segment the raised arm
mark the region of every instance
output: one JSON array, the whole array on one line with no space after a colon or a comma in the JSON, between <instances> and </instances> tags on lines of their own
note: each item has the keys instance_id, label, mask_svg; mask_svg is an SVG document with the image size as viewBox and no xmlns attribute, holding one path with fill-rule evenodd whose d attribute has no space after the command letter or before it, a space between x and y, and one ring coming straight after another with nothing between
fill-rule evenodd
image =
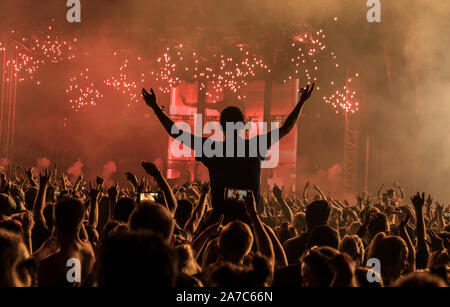
<instances>
[{"instance_id":1,"label":"raised arm","mask_svg":"<svg viewBox=\"0 0 450 307\"><path fill-rule=\"evenodd\" d=\"M158 168L154 163L142 161L142 167L144 168L146 172L154 178L157 183L159 187L163 192L166 198L168 208L172 215L174 215L177 207L177 202L172 190L172 189Z\"/></svg>"},{"instance_id":2,"label":"raised arm","mask_svg":"<svg viewBox=\"0 0 450 307\"><path fill-rule=\"evenodd\" d=\"M109 207L108 214L108 219L113 221L114 209L118 200L119 192L120 191L119 186L117 180L116 183L108 189L107 194L108 192L108 209Z\"/></svg>"},{"instance_id":3,"label":"raised arm","mask_svg":"<svg viewBox=\"0 0 450 307\"><path fill-rule=\"evenodd\" d=\"M257 213L256 205L256 201L253 194L253 191L249 191L249 196L245 200L245 205L246 211L250 221L250 223L254 232L257 249L261 254L261 255L266 257L269 263L271 268L272 273L274 268L275 262L275 256L273 247L272 242L263 225Z\"/></svg>"},{"instance_id":4,"label":"raised arm","mask_svg":"<svg viewBox=\"0 0 450 307\"><path fill-rule=\"evenodd\" d=\"M433 199L430 194L425 202L426 212L426 217L430 220L432 220L433 217L432 216L431 207L433 203Z\"/></svg>"},{"instance_id":5,"label":"raised arm","mask_svg":"<svg viewBox=\"0 0 450 307\"><path fill-rule=\"evenodd\" d=\"M422 196L418 193L412 197L411 196L411 201L414 207L416 216L416 235L417 239L416 254L416 265L418 269L423 269L426 265L426 259L428 259L429 253L428 247L425 240L426 230L423 214L423 207L425 203L425 193L422 193Z\"/></svg>"},{"instance_id":6,"label":"raised arm","mask_svg":"<svg viewBox=\"0 0 450 307\"><path fill-rule=\"evenodd\" d=\"M398 197L398 199L399 201L404 200L405 196L403 188L398 184L397 183L397 188L400 193L400 197Z\"/></svg>"},{"instance_id":7,"label":"raised arm","mask_svg":"<svg viewBox=\"0 0 450 307\"><path fill-rule=\"evenodd\" d=\"M293 214L291 210L283 198L281 189L276 185L274 185L273 192L274 195L277 201L280 205L283 214L290 224L291 226L293 223Z\"/></svg>"},{"instance_id":8,"label":"raised arm","mask_svg":"<svg viewBox=\"0 0 450 307\"><path fill-rule=\"evenodd\" d=\"M437 221L437 225L439 233L440 232L444 231L445 224L443 212L444 210L443 204L442 206L437 200L435 203L435 206L436 204L435 210Z\"/></svg>"},{"instance_id":9,"label":"raised arm","mask_svg":"<svg viewBox=\"0 0 450 307\"><path fill-rule=\"evenodd\" d=\"M202 186L201 195L197 205L196 206L191 217L187 222L184 228L184 230L192 234L196 232L205 212L206 206L207 195L208 195L210 188L209 182L205 182Z\"/></svg>"},{"instance_id":10,"label":"raised arm","mask_svg":"<svg viewBox=\"0 0 450 307\"><path fill-rule=\"evenodd\" d=\"M403 238L407 245L408 249L408 259L409 271L414 273L416 265L415 261L415 249L413 244L406 229L406 226L410 218L410 212L406 210L406 214L404 218L400 223L398 227L399 228L400 236Z\"/></svg>"},{"instance_id":11,"label":"raised arm","mask_svg":"<svg viewBox=\"0 0 450 307\"><path fill-rule=\"evenodd\" d=\"M321 191L318 185L314 184L314 189L318 192L322 199L323 200L327 200L327 198L323 192Z\"/></svg>"},{"instance_id":12,"label":"raised arm","mask_svg":"<svg viewBox=\"0 0 450 307\"><path fill-rule=\"evenodd\" d=\"M283 266L287 266L288 264L287 256L281 243L277 237L275 233L271 227L265 224L263 224L267 233L269 236L271 240L274 252L276 266L278 267Z\"/></svg>"},{"instance_id":13,"label":"raised arm","mask_svg":"<svg viewBox=\"0 0 450 307\"><path fill-rule=\"evenodd\" d=\"M379 198L377 199L381 199L383 198L382 195L382 191L385 185L386 184L382 184L379 189L378 192L377 197Z\"/></svg>"},{"instance_id":14,"label":"raised arm","mask_svg":"<svg viewBox=\"0 0 450 307\"><path fill-rule=\"evenodd\" d=\"M98 208L99 197L103 186L103 179L100 184L98 180L97 181L98 185L96 189L93 188L91 182L90 183L90 189L89 196L90 194L89 200L90 204L89 223L94 229L96 229L98 224L99 211Z\"/></svg>"},{"instance_id":15,"label":"raised arm","mask_svg":"<svg viewBox=\"0 0 450 307\"><path fill-rule=\"evenodd\" d=\"M282 126L276 129L269 131L266 136L267 143L269 148L289 133L295 126L300 116L303 107L306 101L310 98L315 86L314 82L312 85L307 85L304 89L300 89L302 94L299 101L295 107L288 116ZM260 138L266 134L257 136Z\"/></svg>"},{"instance_id":16,"label":"raised arm","mask_svg":"<svg viewBox=\"0 0 450 307\"><path fill-rule=\"evenodd\" d=\"M38 187L38 185L34 179L32 172L32 168L28 168L30 169L25 168L25 170L26 176L31 186L36 187Z\"/></svg>"},{"instance_id":17,"label":"raised arm","mask_svg":"<svg viewBox=\"0 0 450 307\"><path fill-rule=\"evenodd\" d=\"M45 205L47 189L48 187L52 172L50 171L45 170L43 174L42 173L39 175L40 181L39 191L37 196L35 202L33 209L34 220L37 222L41 222L45 225L46 225L46 221L43 213Z\"/></svg>"},{"instance_id":18,"label":"raised arm","mask_svg":"<svg viewBox=\"0 0 450 307\"><path fill-rule=\"evenodd\" d=\"M149 93L143 88L142 93L143 97L147 105L152 109L164 128L171 137L177 138L183 134L188 134L190 142L189 144L181 141L184 145L194 148L196 136L192 134L177 128L174 121L164 112L163 108L158 105L156 100L156 96L152 88ZM203 143L204 139L202 138L201 142Z\"/></svg>"},{"instance_id":19,"label":"raised arm","mask_svg":"<svg viewBox=\"0 0 450 307\"><path fill-rule=\"evenodd\" d=\"M307 191L310 185L310 183L309 179L308 179L305 185L303 192L303 200L307 202L308 203L307 195Z\"/></svg>"},{"instance_id":20,"label":"raised arm","mask_svg":"<svg viewBox=\"0 0 450 307\"><path fill-rule=\"evenodd\" d=\"M204 230L197 236L195 238L191 243L192 247L196 253L196 257L198 258L207 242L219 236L220 233L223 228L222 224L224 219L224 215L221 215L221 216L218 222L209 226Z\"/></svg>"},{"instance_id":21,"label":"raised arm","mask_svg":"<svg viewBox=\"0 0 450 307\"><path fill-rule=\"evenodd\" d=\"M296 124L298 120L305 102L310 98L315 86L314 82L311 86L307 85L304 89L300 89L300 90L302 94L299 101L293 110L289 115L283 124L280 128L280 133L279 135L280 139L282 138L290 132Z\"/></svg>"}]
</instances>

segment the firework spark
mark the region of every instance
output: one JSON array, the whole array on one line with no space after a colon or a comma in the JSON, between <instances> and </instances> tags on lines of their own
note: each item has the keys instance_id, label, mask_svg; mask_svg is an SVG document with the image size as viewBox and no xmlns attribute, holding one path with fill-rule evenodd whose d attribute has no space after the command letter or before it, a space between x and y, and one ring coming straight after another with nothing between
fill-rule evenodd
<instances>
[{"instance_id":1,"label":"firework spark","mask_svg":"<svg viewBox=\"0 0 450 307\"><path fill-rule=\"evenodd\" d=\"M66 91L69 98L69 103L72 109L76 111L79 111L87 107L96 106L101 98L103 98L103 94L95 87L94 83L90 81L89 74L89 70L87 67L85 70L76 76L70 78L70 83Z\"/></svg>"}]
</instances>

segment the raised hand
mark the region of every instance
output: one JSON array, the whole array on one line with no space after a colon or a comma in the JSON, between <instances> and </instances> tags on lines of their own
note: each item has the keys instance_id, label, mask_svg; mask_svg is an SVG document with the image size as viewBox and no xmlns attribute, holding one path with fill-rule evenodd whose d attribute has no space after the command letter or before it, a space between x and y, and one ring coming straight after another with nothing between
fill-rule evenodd
<instances>
[{"instance_id":1,"label":"raised hand","mask_svg":"<svg viewBox=\"0 0 450 307\"><path fill-rule=\"evenodd\" d=\"M160 175L160 172L158 168L154 163L150 162L143 161L142 164L141 164L144 169L150 176L155 177Z\"/></svg>"},{"instance_id":2,"label":"raised hand","mask_svg":"<svg viewBox=\"0 0 450 307\"><path fill-rule=\"evenodd\" d=\"M200 191L203 185L203 183L197 176L196 178L195 176L194 181L192 185L194 186Z\"/></svg>"},{"instance_id":3,"label":"raised hand","mask_svg":"<svg viewBox=\"0 0 450 307\"><path fill-rule=\"evenodd\" d=\"M315 86L315 85L313 82L312 85L307 85L304 89L300 89L300 91L302 94L300 98L300 102L303 103L307 101L310 98Z\"/></svg>"},{"instance_id":4,"label":"raised hand","mask_svg":"<svg viewBox=\"0 0 450 307\"><path fill-rule=\"evenodd\" d=\"M48 185L52 174L52 171L45 170L44 173L40 173L39 177L41 186Z\"/></svg>"},{"instance_id":5,"label":"raised hand","mask_svg":"<svg viewBox=\"0 0 450 307\"><path fill-rule=\"evenodd\" d=\"M104 178L103 178L99 176L96 177L96 182L98 186L103 186L104 182Z\"/></svg>"},{"instance_id":6,"label":"raised hand","mask_svg":"<svg viewBox=\"0 0 450 307\"><path fill-rule=\"evenodd\" d=\"M32 169L33 168L25 168L25 173L27 177L32 179L33 178Z\"/></svg>"},{"instance_id":7,"label":"raised hand","mask_svg":"<svg viewBox=\"0 0 450 307\"><path fill-rule=\"evenodd\" d=\"M118 182L116 180L116 183L110 187L109 188L107 192L108 194L108 198L114 200L116 200L118 197L120 189L119 188Z\"/></svg>"},{"instance_id":8,"label":"raised hand","mask_svg":"<svg viewBox=\"0 0 450 307\"><path fill-rule=\"evenodd\" d=\"M102 189L103 183L99 184L97 189L93 188L91 182L89 182L89 185L90 189L89 194L92 202L93 201L97 201L99 199L100 193Z\"/></svg>"},{"instance_id":9,"label":"raised hand","mask_svg":"<svg viewBox=\"0 0 450 307\"><path fill-rule=\"evenodd\" d=\"M435 203L436 207L435 209L438 213L442 215L443 209L444 209L443 205L439 204L441 203L437 201Z\"/></svg>"},{"instance_id":10,"label":"raised hand","mask_svg":"<svg viewBox=\"0 0 450 307\"><path fill-rule=\"evenodd\" d=\"M423 191L422 196L421 196L418 191L417 194L411 197L411 201L413 205L416 210L422 212L424 204L425 204L425 194ZM429 197L430 199L430 196Z\"/></svg>"},{"instance_id":11,"label":"raised hand","mask_svg":"<svg viewBox=\"0 0 450 307\"><path fill-rule=\"evenodd\" d=\"M138 180L136 176L130 172L127 172L126 175L127 180L131 182L132 185L136 188L138 184Z\"/></svg>"},{"instance_id":12,"label":"raised hand","mask_svg":"<svg viewBox=\"0 0 450 307\"><path fill-rule=\"evenodd\" d=\"M274 196L278 199L282 198L282 192L280 188L276 185L274 185L273 190L273 192Z\"/></svg>"},{"instance_id":13,"label":"raised hand","mask_svg":"<svg viewBox=\"0 0 450 307\"><path fill-rule=\"evenodd\" d=\"M141 181L138 184L137 182L136 190L138 198L141 192L142 193L146 190L147 186L147 184L145 178L146 177L142 177Z\"/></svg>"},{"instance_id":14,"label":"raised hand","mask_svg":"<svg viewBox=\"0 0 450 307\"><path fill-rule=\"evenodd\" d=\"M207 182L204 182L201 186L201 191L202 195L204 192L205 194L209 192L210 188L210 183L206 181Z\"/></svg>"},{"instance_id":15,"label":"raised hand","mask_svg":"<svg viewBox=\"0 0 450 307\"><path fill-rule=\"evenodd\" d=\"M143 87L142 92L142 94L145 101L147 105L153 109L157 108L158 106L156 100L156 96L154 93L153 89L150 89L150 93L148 93Z\"/></svg>"}]
</instances>

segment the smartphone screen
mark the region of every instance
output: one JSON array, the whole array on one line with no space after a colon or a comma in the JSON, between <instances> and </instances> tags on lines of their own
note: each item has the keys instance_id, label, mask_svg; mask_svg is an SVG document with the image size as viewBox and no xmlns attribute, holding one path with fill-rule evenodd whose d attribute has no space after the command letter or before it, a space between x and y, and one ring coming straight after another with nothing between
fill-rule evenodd
<instances>
[{"instance_id":1,"label":"smartphone screen","mask_svg":"<svg viewBox=\"0 0 450 307\"><path fill-rule=\"evenodd\" d=\"M450 218L450 212L445 212L444 215L445 217Z\"/></svg>"},{"instance_id":2,"label":"smartphone screen","mask_svg":"<svg viewBox=\"0 0 450 307\"><path fill-rule=\"evenodd\" d=\"M155 199L153 195L151 195L156 193L148 192L143 192L141 193L140 194L140 201L155 201Z\"/></svg>"},{"instance_id":3,"label":"smartphone screen","mask_svg":"<svg viewBox=\"0 0 450 307\"><path fill-rule=\"evenodd\" d=\"M245 201L245 199L248 195L248 191L246 190L244 190L227 188L225 190L225 199L229 200L238 201Z\"/></svg>"},{"instance_id":4,"label":"smartphone screen","mask_svg":"<svg viewBox=\"0 0 450 307\"><path fill-rule=\"evenodd\" d=\"M55 198L59 197L61 195L61 191L57 190L56 191L55 189L53 194Z\"/></svg>"},{"instance_id":5,"label":"smartphone screen","mask_svg":"<svg viewBox=\"0 0 450 307\"><path fill-rule=\"evenodd\" d=\"M157 192L151 192L149 193L155 200L159 198L159 193Z\"/></svg>"}]
</instances>

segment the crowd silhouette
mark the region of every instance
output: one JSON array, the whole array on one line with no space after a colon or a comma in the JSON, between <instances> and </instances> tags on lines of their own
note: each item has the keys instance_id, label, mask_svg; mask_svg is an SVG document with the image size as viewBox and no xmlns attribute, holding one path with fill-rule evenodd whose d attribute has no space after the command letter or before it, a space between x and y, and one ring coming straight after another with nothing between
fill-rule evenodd
<instances>
[{"instance_id":1,"label":"crowd silhouette","mask_svg":"<svg viewBox=\"0 0 450 307\"><path fill-rule=\"evenodd\" d=\"M154 163L142 161L142 166L148 175L140 180L132 173L125 173L129 185L121 188L117 183L107 187L104 179L98 176L93 184L81 176L72 183L65 174L56 175L51 169L38 173L32 168L11 174L0 173L0 287L9 287L218 287L248 288L267 287L447 287L449 283L450 261L450 207L433 200L432 196L419 192L408 198L400 186L390 187L381 186L378 193L359 192L354 199L335 199L324 194L317 185L306 184L303 193L290 193L275 185L270 192L260 192L261 157L197 157L209 170L209 181L200 179L172 186ZM278 132L280 139L290 132L297 122L303 107L313 93L314 84L302 90L300 100ZM143 98L171 137L176 137L183 132L172 133L173 121L157 103L155 94L144 89ZM235 107L228 107L221 112L221 125L243 121L242 111ZM244 197L226 198L225 189L245 190ZM224 141L213 145L226 150L226 139L237 142L238 135L229 135L224 132Z\"/></svg>"}]
</instances>

